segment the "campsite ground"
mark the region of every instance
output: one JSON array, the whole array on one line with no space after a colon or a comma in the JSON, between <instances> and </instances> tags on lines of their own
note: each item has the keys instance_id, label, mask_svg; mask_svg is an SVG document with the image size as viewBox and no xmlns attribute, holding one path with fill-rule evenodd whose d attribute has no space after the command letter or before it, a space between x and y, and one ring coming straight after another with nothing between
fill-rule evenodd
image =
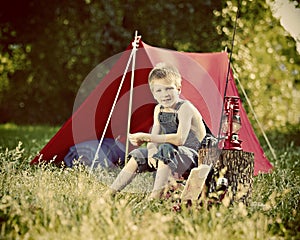
<instances>
[{"instance_id":1,"label":"campsite ground","mask_svg":"<svg viewBox=\"0 0 300 240\"><path fill-rule=\"evenodd\" d=\"M95 174L89 175L88 171L80 166L70 169L57 168L52 165L36 166L29 166L30 160L47 142L59 128L44 126L19 126L12 124L0 125L0 199L0 239L252 239L300 239L300 160L299 127L291 126L283 131L274 131L268 133L271 143L276 150L277 160L273 160L266 146L264 148L274 167L274 171L269 174L255 176L252 200L252 204L247 207L243 205L221 206L212 207L209 211L204 207L196 206L185 208L178 212L172 210L174 204L173 200L148 202L143 193L126 193L120 194L114 199L102 199L102 194L106 189L106 185L99 179L99 175ZM145 176L135 184L136 188L145 187L150 176Z\"/></svg>"}]
</instances>

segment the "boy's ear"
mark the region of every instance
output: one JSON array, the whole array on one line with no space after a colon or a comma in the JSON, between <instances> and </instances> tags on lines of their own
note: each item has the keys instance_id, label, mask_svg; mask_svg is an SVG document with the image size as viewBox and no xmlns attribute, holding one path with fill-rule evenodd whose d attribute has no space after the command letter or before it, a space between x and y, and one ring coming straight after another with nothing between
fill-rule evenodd
<instances>
[{"instance_id":1,"label":"boy's ear","mask_svg":"<svg viewBox=\"0 0 300 240\"><path fill-rule=\"evenodd\" d=\"M181 86L177 88L178 92L181 93Z\"/></svg>"}]
</instances>

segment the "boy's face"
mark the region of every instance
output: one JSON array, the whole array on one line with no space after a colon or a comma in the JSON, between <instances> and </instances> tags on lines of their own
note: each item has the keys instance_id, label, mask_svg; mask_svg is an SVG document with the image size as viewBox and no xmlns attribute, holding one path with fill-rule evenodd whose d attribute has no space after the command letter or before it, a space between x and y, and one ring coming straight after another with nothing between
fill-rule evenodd
<instances>
[{"instance_id":1,"label":"boy's face","mask_svg":"<svg viewBox=\"0 0 300 240\"><path fill-rule=\"evenodd\" d=\"M175 85L176 84L163 79L158 79L160 80L153 80L151 86L152 93L157 102L163 106L164 107L174 107L174 105L178 102L179 98L180 91L181 89Z\"/></svg>"}]
</instances>

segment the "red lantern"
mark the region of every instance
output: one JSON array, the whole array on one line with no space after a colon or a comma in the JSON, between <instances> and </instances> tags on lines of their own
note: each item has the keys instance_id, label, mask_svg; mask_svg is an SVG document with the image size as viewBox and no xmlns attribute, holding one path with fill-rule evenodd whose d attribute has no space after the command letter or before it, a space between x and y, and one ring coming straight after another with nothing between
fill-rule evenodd
<instances>
[{"instance_id":1,"label":"red lantern","mask_svg":"<svg viewBox=\"0 0 300 240\"><path fill-rule=\"evenodd\" d=\"M232 150L242 150L241 144L242 140L239 140L239 136L238 133L241 127L241 123L239 105L240 98L235 96L228 96L230 97L225 97L224 108L224 114L222 117L222 131L225 136L224 144L223 149Z\"/></svg>"}]
</instances>

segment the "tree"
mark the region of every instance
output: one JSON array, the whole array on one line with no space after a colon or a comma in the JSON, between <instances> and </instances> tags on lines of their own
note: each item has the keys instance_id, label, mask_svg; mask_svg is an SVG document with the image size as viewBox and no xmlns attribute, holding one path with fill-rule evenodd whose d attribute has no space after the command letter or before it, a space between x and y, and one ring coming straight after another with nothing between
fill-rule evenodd
<instances>
[{"instance_id":1,"label":"tree","mask_svg":"<svg viewBox=\"0 0 300 240\"><path fill-rule=\"evenodd\" d=\"M266 128L283 126L287 122L298 123L297 108L299 101L299 55L295 50L295 42L281 27L278 20L273 17L269 5L263 0L246 1L242 0L223 1L211 0L199 1L185 0L160 1L124 0L106 1L78 0L42 0L10 0L2 4L0 10L0 122L11 121L19 123L42 123L61 124L70 116L76 92L87 74L100 62L124 50L133 38L134 33L137 29L145 42L152 45L182 51L210 52L223 50L226 46L230 49L233 34L235 17L239 1L239 17L233 52L233 65L241 82L245 88L259 118ZM266 111L266 106L271 106L273 111Z\"/></svg>"},{"instance_id":2,"label":"tree","mask_svg":"<svg viewBox=\"0 0 300 240\"><path fill-rule=\"evenodd\" d=\"M113 37L105 29L106 24L111 24L111 20L107 15L112 6L104 1L96 3L92 6L83 1L42 1L32 0L30 1L14 1L6 2L0 13L1 26L5 26L1 32L1 58L10 64L0 64L7 74L0 79L1 108L0 106L1 121L11 121L27 123L62 123L71 114L74 98L77 90L87 73L110 53L111 49L115 52L120 50L120 42L116 41L108 47ZM102 11L107 8L106 14ZM116 29L112 25L110 29ZM125 31L120 31L121 35Z\"/></svg>"},{"instance_id":3,"label":"tree","mask_svg":"<svg viewBox=\"0 0 300 240\"><path fill-rule=\"evenodd\" d=\"M192 1L150 1L146 3L140 0L91 1L87 0L74 1L68 0L46 0L42 1L34 0L26 0L22 1L12 0L5 3L0 10L1 43L2 49L0 49L2 62L0 69L3 68L6 74L0 78L0 109L1 121L11 121L25 123L62 123L70 116L75 95L81 83L89 72L99 63L109 57L124 50L133 38L134 31L138 30L142 35L144 40L154 45L178 50L201 51L211 51L219 47L218 35L213 29L213 9L220 7L219 1L203 1L203 3L196 3Z\"/></svg>"},{"instance_id":4,"label":"tree","mask_svg":"<svg viewBox=\"0 0 300 240\"><path fill-rule=\"evenodd\" d=\"M227 1L222 10L215 13L219 19L220 24L218 28L219 34L226 34L228 40L221 43L225 46L230 46L233 34L235 17L239 6L239 13L235 38L235 43L232 56L233 58L233 67L235 68L237 76L245 89L259 119L266 129L285 126L288 123L295 124L299 123L298 107L300 103L299 100L299 81L300 61L299 54L297 53L294 39L290 37L280 24L278 20L273 17L269 4L261 0L242 1L238 7L238 1Z\"/></svg>"}]
</instances>

